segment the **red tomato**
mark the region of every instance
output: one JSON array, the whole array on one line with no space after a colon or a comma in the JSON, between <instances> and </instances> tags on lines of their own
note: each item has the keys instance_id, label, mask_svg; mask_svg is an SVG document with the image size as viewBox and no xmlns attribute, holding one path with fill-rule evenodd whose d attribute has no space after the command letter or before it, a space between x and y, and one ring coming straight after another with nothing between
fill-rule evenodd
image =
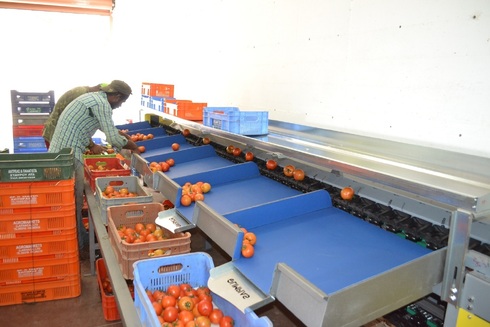
<instances>
[{"instance_id":1,"label":"red tomato","mask_svg":"<svg viewBox=\"0 0 490 327\"><path fill-rule=\"evenodd\" d=\"M170 165L166 162L160 162L160 165L161 171L166 172L170 169Z\"/></svg>"},{"instance_id":2,"label":"red tomato","mask_svg":"<svg viewBox=\"0 0 490 327\"><path fill-rule=\"evenodd\" d=\"M184 194L183 196L182 194L181 200L181 204L184 206L190 206L192 202L192 200L191 196L187 195L188 194Z\"/></svg>"},{"instance_id":3,"label":"red tomato","mask_svg":"<svg viewBox=\"0 0 490 327\"><path fill-rule=\"evenodd\" d=\"M355 192L353 188L349 186L343 188L340 193L342 199L347 200L352 200L352 199L354 196Z\"/></svg>"},{"instance_id":4,"label":"red tomato","mask_svg":"<svg viewBox=\"0 0 490 327\"><path fill-rule=\"evenodd\" d=\"M284 167L283 170L284 175L288 177L292 177L295 170L295 167L292 165L288 165Z\"/></svg>"},{"instance_id":5,"label":"red tomato","mask_svg":"<svg viewBox=\"0 0 490 327\"><path fill-rule=\"evenodd\" d=\"M174 322L178 317L178 310L176 307L172 306L164 309L161 315L166 322Z\"/></svg>"},{"instance_id":6,"label":"red tomato","mask_svg":"<svg viewBox=\"0 0 490 327\"><path fill-rule=\"evenodd\" d=\"M189 130L190 129L184 129L182 133L184 137L186 137L190 135L191 134Z\"/></svg>"},{"instance_id":7,"label":"red tomato","mask_svg":"<svg viewBox=\"0 0 490 327\"><path fill-rule=\"evenodd\" d=\"M203 201L204 199L204 195L201 193L196 193L195 196L194 201Z\"/></svg>"},{"instance_id":8,"label":"red tomato","mask_svg":"<svg viewBox=\"0 0 490 327\"><path fill-rule=\"evenodd\" d=\"M201 315L205 316L209 316L213 309L213 305L211 301L207 300L201 300L198 304L198 310Z\"/></svg>"},{"instance_id":9,"label":"red tomato","mask_svg":"<svg viewBox=\"0 0 490 327\"><path fill-rule=\"evenodd\" d=\"M255 245L257 239L255 234L252 232L246 232L244 236L244 240L247 240L251 245Z\"/></svg>"},{"instance_id":10,"label":"red tomato","mask_svg":"<svg viewBox=\"0 0 490 327\"><path fill-rule=\"evenodd\" d=\"M210 289L206 286L200 286L202 287L198 287L196 291L196 295L202 300L201 296L210 296L211 294L211 293Z\"/></svg>"},{"instance_id":11,"label":"red tomato","mask_svg":"<svg viewBox=\"0 0 490 327\"><path fill-rule=\"evenodd\" d=\"M166 163L171 167L175 165L175 160L172 158L170 158L166 160Z\"/></svg>"},{"instance_id":12,"label":"red tomato","mask_svg":"<svg viewBox=\"0 0 490 327\"><path fill-rule=\"evenodd\" d=\"M227 153L232 154L233 154L233 152L235 148L233 145L230 145L226 147L226 149Z\"/></svg>"},{"instance_id":13,"label":"red tomato","mask_svg":"<svg viewBox=\"0 0 490 327\"><path fill-rule=\"evenodd\" d=\"M167 290L167 294L172 296L176 298L177 299L179 298L181 291L179 286L174 284L172 285L170 285Z\"/></svg>"},{"instance_id":14,"label":"red tomato","mask_svg":"<svg viewBox=\"0 0 490 327\"><path fill-rule=\"evenodd\" d=\"M159 302L155 302L157 301L153 302L152 301L152 305L155 312L157 316L161 315L163 310L164 310L162 304Z\"/></svg>"},{"instance_id":15,"label":"red tomato","mask_svg":"<svg viewBox=\"0 0 490 327\"><path fill-rule=\"evenodd\" d=\"M252 161L254 158L254 156L252 152L246 152L245 156L245 160L248 161Z\"/></svg>"},{"instance_id":16,"label":"red tomato","mask_svg":"<svg viewBox=\"0 0 490 327\"><path fill-rule=\"evenodd\" d=\"M267 160L266 164L266 168L270 170L275 170L277 167L277 162L275 161L276 160L271 159Z\"/></svg>"},{"instance_id":17,"label":"red tomato","mask_svg":"<svg viewBox=\"0 0 490 327\"><path fill-rule=\"evenodd\" d=\"M224 316L220 321L219 326L222 327L233 327L235 324L233 318L230 316Z\"/></svg>"},{"instance_id":18,"label":"red tomato","mask_svg":"<svg viewBox=\"0 0 490 327\"><path fill-rule=\"evenodd\" d=\"M211 322L209 318L206 316L200 316L196 318L195 322L198 327L209 327L211 326Z\"/></svg>"},{"instance_id":19,"label":"red tomato","mask_svg":"<svg viewBox=\"0 0 490 327\"><path fill-rule=\"evenodd\" d=\"M210 312L209 318L211 322L211 323L215 324L219 324L220 321L224 316L223 312L219 309L218 308L214 308L211 313Z\"/></svg>"},{"instance_id":20,"label":"red tomato","mask_svg":"<svg viewBox=\"0 0 490 327\"><path fill-rule=\"evenodd\" d=\"M176 151L180 149L180 144L178 143L173 143L171 146L172 150Z\"/></svg>"},{"instance_id":21,"label":"red tomato","mask_svg":"<svg viewBox=\"0 0 490 327\"><path fill-rule=\"evenodd\" d=\"M144 153L146 150L145 146L138 146L137 148L140 153Z\"/></svg>"},{"instance_id":22,"label":"red tomato","mask_svg":"<svg viewBox=\"0 0 490 327\"><path fill-rule=\"evenodd\" d=\"M235 147L232 153L234 157L235 156L238 157L242 152L242 151L239 147Z\"/></svg>"},{"instance_id":23,"label":"red tomato","mask_svg":"<svg viewBox=\"0 0 490 327\"><path fill-rule=\"evenodd\" d=\"M179 312L178 319L181 321L185 324L186 324L190 321L194 321L194 314L190 311L186 310L182 310Z\"/></svg>"},{"instance_id":24,"label":"red tomato","mask_svg":"<svg viewBox=\"0 0 490 327\"><path fill-rule=\"evenodd\" d=\"M210 143L211 142L210 138L206 137L204 137L202 141L204 145L206 145Z\"/></svg>"},{"instance_id":25,"label":"red tomato","mask_svg":"<svg viewBox=\"0 0 490 327\"><path fill-rule=\"evenodd\" d=\"M200 189L201 187L201 192L204 193L208 193L211 189L211 185L209 183L205 182L206 183L201 184Z\"/></svg>"},{"instance_id":26,"label":"red tomato","mask_svg":"<svg viewBox=\"0 0 490 327\"><path fill-rule=\"evenodd\" d=\"M161 303L164 309L170 306L175 306L177 302L177 299L174 297L170 295L166 295L162 298Z\"/></svg>"},{"instance_id":27,"label":"red tomato","mask_svg":"<svg viewBox=\"0 0 490 327\"><path fill-rule=\"evenodd\" d=\"M295 169L293 173L293 177L296 181L300 181L304 180L305 176L305 174L303 170L301 169Z\"/></svg>"},{"instance_id":28,"label":"red tomato","mask_svg":"<svg viewBox=\"0 0 490 327\"><path fill-rule=\"evenodd\" d=\"M245 258L249 258L253 256L254 254L254 246L249 243L243 243L242 246L241 253Z\"/></svg>"},{"instance_id":29,"label":"red tomato","mask_svg":"<svg viewBox=\"0 0 490 327\"><path fill-rule=\"evenodd\" d=\"M194 307L194 302L191 297L187 296L186 296L179 298L177 305L178 303L178 306L181 311L192 311ZM179 291L180 293L180 290Z\"/></svg>"}]
</instances>

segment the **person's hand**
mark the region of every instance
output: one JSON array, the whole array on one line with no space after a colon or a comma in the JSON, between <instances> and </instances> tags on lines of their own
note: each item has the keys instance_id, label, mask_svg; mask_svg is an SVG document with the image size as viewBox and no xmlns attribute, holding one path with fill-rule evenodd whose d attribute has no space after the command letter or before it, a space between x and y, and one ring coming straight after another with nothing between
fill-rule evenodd
<instances>
[{"instance_id":1,"label":"person's hand","mask_svg":"<svg viewBox=\"0 0 490 327\"><path fill-rule=\"evenodd\" d=\"M97 154L102 154L105 150L105 148L100 145L94 144L90 149L90 151L94 154L99 155Z\"/></svg>"},{"instance_id":2,"label":"person's hand","mask_svg":"<svg viewBox=\"0 0 490 327\"><path fill-rule=\"evenodd\" d=\"M124 132L120 130L118 130L119 134L123 136L124 137L129 140L131 139L129 135Z\"/></svg>"}]
</instances>

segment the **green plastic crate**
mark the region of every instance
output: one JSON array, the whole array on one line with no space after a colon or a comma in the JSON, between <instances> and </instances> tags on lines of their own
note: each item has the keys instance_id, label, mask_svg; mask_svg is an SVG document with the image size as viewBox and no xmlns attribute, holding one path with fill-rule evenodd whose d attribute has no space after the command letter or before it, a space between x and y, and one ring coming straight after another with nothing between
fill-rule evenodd
<instances>
[{"instance_id":1,"label":"green plastic crate","mask_svg":"<svg viewBox=\"0 0 490 327\"><path fill-rule=\"evenodd\" d=\"M0 182L17 182L34 181L57 180L64 180L73 178L73 173L74 151L70 148L66 148L57 153L34 153L12 154L0 154Z\"/></svg>"}]
</instances>

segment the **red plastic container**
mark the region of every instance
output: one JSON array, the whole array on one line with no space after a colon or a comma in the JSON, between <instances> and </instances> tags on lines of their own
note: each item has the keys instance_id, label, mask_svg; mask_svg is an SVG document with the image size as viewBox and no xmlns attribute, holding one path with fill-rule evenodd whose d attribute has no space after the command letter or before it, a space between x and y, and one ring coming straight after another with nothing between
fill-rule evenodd
<instances>
[{"instance_id":1,"label":"red plastic container","mask_svg":"<svg viewBox=\"0 0 490 327\"><path fill-rule=\"evenodd\" d=\"M85 172L85 177L90 183L91 189L95 192L96 190L95 179L100 177L123 176L131 176L131 171L125 168L121 162L121 160L115 157L107 158L98 158L86 158L84 166ZM102 170L97 170L98 165L105 168Z\"/></svg>"},{"instance_id":2,"label":"red plastic container","mask_svg":"<svg viewBox=\"0 0 490 327\"><path fill-rule=\"evenodd\" d=\"M174 85L168 84L161 84L144 82L142 83L142 87L141 94L144 95L150 96L165 97L174 97Z\"/></svg>"}]
</instances>

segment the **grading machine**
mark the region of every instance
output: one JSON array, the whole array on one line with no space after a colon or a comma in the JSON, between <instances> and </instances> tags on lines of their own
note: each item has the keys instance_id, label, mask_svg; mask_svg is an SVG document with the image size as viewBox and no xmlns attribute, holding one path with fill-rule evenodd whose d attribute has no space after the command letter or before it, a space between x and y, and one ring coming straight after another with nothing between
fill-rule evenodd
<instances>
[{"instance_id":1,"label":"grading machine","mask_svg":"<svg viewBox=\"0 0 490 327\"><path fill-rule=\"evenodd\" d=\"M212 269L208 283L211 289L244 311L253 310L273 301L279 301L307 326L360 326L382 316L397 326L490 326L490 159L442 150L269 120L267 135L249 137L232 133L160 113L144 115L149 126L165 128L165 137L145 142L147 152L132 156L131 167L145 182L175 204L175 208L159 213L156 222L170 230L181 231L197 227L230 256L230 262ZM184 183L208 182L213 187L203 200L184 207L180 202ZM240 254L244 233L242 227L258 235L254 257L246 258ZM171 157L177 162L168 172L151 172L149 162L166 160ZM300 182L284 175L283 169L287 164L304 169L306 177ZM353 200L343 200L339 192L348 185L356 191ZM230 145L243 151L237 156L227 151ZM271 171L266 164L267 160L273 160L279 165ZM169 146L175 142L181 144L180 151L172 151ZM244 152L253 152L254 159L246 162ZM212 140L210 144L203 145L203 138ZM190 130L190 135L182 136L184 129Z\"/></svg>"}]
</instances>

